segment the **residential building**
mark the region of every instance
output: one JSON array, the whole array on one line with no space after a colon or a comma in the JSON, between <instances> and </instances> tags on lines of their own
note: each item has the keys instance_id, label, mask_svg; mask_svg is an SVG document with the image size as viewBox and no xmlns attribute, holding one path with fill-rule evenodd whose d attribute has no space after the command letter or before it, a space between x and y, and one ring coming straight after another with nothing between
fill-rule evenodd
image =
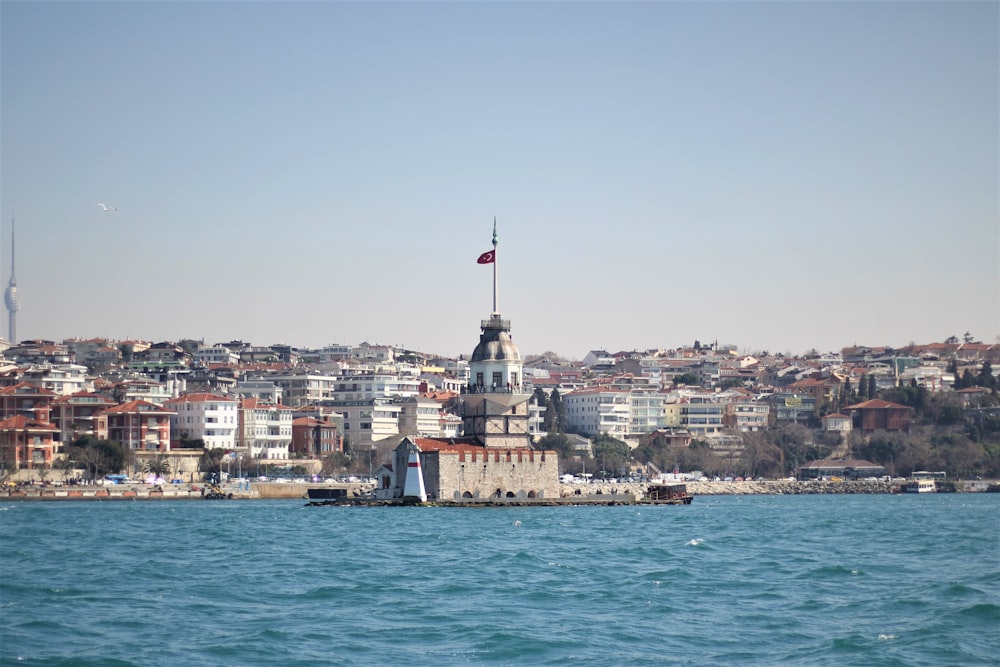
<instances>
[{"instance_id":1,"label":"residential building","mask_svg":"<svg viewBox=\"0 0 1000 667\"><path fill-rule=\"evenodd\" d=\"M98 439L107 439L120 442L126 449L144 451L169 452L171 448L171 421L175 413L156 404L139 400L135 400L108 408L94 415L94 425Z\"/></svg>"},{"instance_id":2,"label":"residential building","mask_svg":"<svg viewBox=\"0 0 1000 667\"><path fill-rule=\"evenodd\" d=\"M845 407L844 411L852 415L856 429L867 434L877 430L892 431L904 431L909 429L912 409L907 406L879 399L872 399L861 403Z\"/></svg>"},{"instance_id":3,"label":"residential building","mask_svg":"<svg viewBox=\"0 0 1000 667\"><path fill-rule=\"evenodd\" d=\"M583 388L564 394L562 398L565 409L568 430L591 436L606 434L622 439L630 435L632 418L631 409L631 394L628 390L607 388Z\"/></svg>"},{"instance_id":4,"label":"residential building","mask_svg":"<svg viewBox=\"0 0 1000 667\"><path fill-rule=\"evenodd\" d=\"M680 408L681 417L680 426L688 430L695 439L704 439L709 436L721 433L725 425L725 416L728 411L728 402L721 400L714 394L695 394L682 400Z\"/></svg>"},{"instance_id":5,"label":"residential building","mask_svg":"<svg viewBox=\"0 0 1000 667\"><path fill-rule=\"evenodd\" d=\"M236 444L236 449L247 453L255 459L287 459L292 445L293 435L294 409L289 406L268 403L256 398L244 398L239 401L239 426Z\"/></svg>"},{"instance_id":6,"label":"residential building","mask_svg":"<svg viewBox=\"0 0 1000 667\"><path fill-rule=\"evenodd\" d=\"M206 449L222 449L228 451L236 448L236 435L239 425L238 400L208 393L191 393L165 402L164 407L174 412L170 418L170 433L175 447L183 440L202 440Z\"/></svg>"},{"instance_id":7,"label":"residential building","mask_svg":"<svg viewBox=\"0 0 1000 667\"><path fill-rule=\"evenodd\" d=\"M61 396L53 400L51 404L51 421L58 429L57 439L65 445L83 436L96 436L95 415L115 405L113 401L105 396L95 393L82 391L68 396Z\"/></svg>"},{"instance_id":8,"label":"residential building","mask_svg":"<svg viewBox=\"0 0 1000 667\"><path fill-rule=\"evenodd\" d=\"M53 439L58 430L53 424L21 414L14 414L0 420L0 477L9 472L16 472L23 469L38 470L43 472L51 467L53 462L54 446Z\"/></svg>"},{"instance_id":9,"label":"residential building","mask_svg":"<svg viewBox=\"0 0 1000 667\"><path fill-rule=\"evenodd\" d=\"M343 452L343 440L335 423L311 417L296 417L292 423L292 439L290 447L291 453L310 458L324 457L336 453Z\"/></svg>"},{"instance_id":10,"label":"residential building","mask_svg":"<svg viewBox=\"0 0 1000 667\"><path fill-rule=\"evenodd\" d=\"M214 345L216 346L204 347L194 352L192 356L194 364L203 367L208 367L216 364L233 365L239 364L240 360L240 355L232 350L228 347L221 345Z\"/></svg>"},{"instance_id":11,"label":"residential building","mask_svg":"<svg viewBox=\"0 0 1000 667\"><path fill-rule=\"evenodd\" d=\"M40 365L33 365L24 370L21 375L21 381L42 388L48 389L59 395L64 396L93 389L92 383L88 377L88 370L86 366L74 364L42 364Z\"/></svg>"},{"instance_id":12,"label":"residential building","mask_svg":"<svg viewBox=\"0 0 1000 667\"><path fill-rule=\"evenodd\" d=\"M318 406L335 411L343 416L344 424L343 434L345 447L355 450L366 449L381 441L399 434L399 416L402 408L390 398L380 397L366 400L342 401L327 400L319 402Z\"/></svg>"},{"instance_id":13,"label":"residential building","mask_svg":"<svg viewBox=\"0 0 1000 667\"><path fill-rule=\"evenodd\" d=\"M0 388L0 417L4 418L17 415L21 415L39 422L49 423L51 419L51 404L59 395L49 389L39 388L24 381L13 386Z\"/></svg>"}]
</instances>

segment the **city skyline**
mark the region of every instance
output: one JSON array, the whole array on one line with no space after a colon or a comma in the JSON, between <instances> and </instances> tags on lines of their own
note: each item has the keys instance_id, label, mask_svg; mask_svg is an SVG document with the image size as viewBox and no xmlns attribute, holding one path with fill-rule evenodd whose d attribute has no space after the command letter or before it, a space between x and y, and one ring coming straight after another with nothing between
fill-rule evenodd
<instances>
[{"instance_id":1,"label":"city skyline","mask_svg":"<svg viewBox=\"0 0 1000 667\"><path fill-rule=\"evenodd\" d=\"M463 3L76 3L0 4L3 247L0 275L9 275L10 211L17 210L18 334L21 339L107 338L242 340L310 347L367 341L456 357L474 349L478 324L492 310L492 271L475 260L489 248L496 215L499 306L523 355L552 351L579 360L591 349L642 349L714 342L773 352L837 351L851 344L900 347L970 334L985 343L997 343L1000 326L1000 10L995 3Z\"/></svg>"}]
</instances>

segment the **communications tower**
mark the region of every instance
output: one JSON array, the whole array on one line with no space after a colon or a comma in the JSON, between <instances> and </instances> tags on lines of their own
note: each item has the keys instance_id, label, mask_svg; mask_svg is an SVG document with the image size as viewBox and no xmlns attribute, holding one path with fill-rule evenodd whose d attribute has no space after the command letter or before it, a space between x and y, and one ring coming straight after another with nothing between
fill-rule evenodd
<instances>
[{"instance_id":1,"label":"communications tower","mask_svg":"<svg viewBox=\"0 0 1000 667\"><path fill-rule=\"evenodd\" d=\"M17 288L15 272L15 219L12 214L11 231L11 273L8 285L5 291L4 298L6 308L8 312L8 342L13 345L17 343L16 334L16 317L17 313L20 309L20 300Z\"/></svg>"}]
</instances>

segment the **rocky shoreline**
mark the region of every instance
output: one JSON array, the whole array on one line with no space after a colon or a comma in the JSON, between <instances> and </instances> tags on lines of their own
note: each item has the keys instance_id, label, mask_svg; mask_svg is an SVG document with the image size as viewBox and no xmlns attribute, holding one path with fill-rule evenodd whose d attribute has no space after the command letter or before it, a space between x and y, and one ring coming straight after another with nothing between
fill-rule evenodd
<instances>
[{"instance_id":1,"label":"rocky shoreline","mask_svg":"<svg viewBox=\"0 0 1000 667\"><path fill-rule=\"evenodd\" d=\"M800 495L889 494L901 492L903 483L878 480L850 481L804 481L770 480L729 482L700 481L686 482L687 491L692 496L775 495ZM215 499L205 494L206 487L193 485L156 487L140 484L127 484L110 487L59 487L29 486L0 493L0 497L12 500L138 500ZM560 503L610 504L638 502L645 497L648 483L564 483L560 485ZM308 484L263 484L253 483L248 488L224 487L218 497L224 499L280 499L305 498ZM949 482L939 485L938 492L979 492L1000 490L996 480L971 482ZM349 493L349 497L355 497L368 490L364 485L352 485L358 493Z\"/></svg>"},{"instance_id":2,"label":"rocky shoreline","mask_svg":"<svg viewBox=\"0 0 1000 667\"><path fill-rule=\"evenodd\" d=\"M739 481L730 482L698 481L686 482L688 493L694 496L721 495L790 495L813 494L881 494L900 493L902 482L874 481L804 481L770 480L768 481ZM635 495L639 497L643 495L648 484L644 483L589 483L585 484L562 484L562 497L614 494Z\"/></svg>"}]
</instances>

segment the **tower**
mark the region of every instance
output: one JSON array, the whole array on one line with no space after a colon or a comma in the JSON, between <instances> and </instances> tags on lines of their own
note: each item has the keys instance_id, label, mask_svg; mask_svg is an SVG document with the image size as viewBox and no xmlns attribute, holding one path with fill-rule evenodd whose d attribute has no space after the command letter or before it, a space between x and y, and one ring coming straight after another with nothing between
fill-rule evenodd
<instances>
[{"instance_id":1,"label":"tower","mask_svg":"<svg viewBox=\"0 0 1000 667\"><path fill-rule=\"evenodd\" d=\"M497 244L496 223L494 219L493 250L480 256L479 264L493 263L493 310L489 319L481 321L481 332L480 340L469 361L470 383L464 394L463 423L465 435L473 437L485 447L524 448L531 446L528 431L528 403L531 395L523 393L523 363L518 349L510 335L510 321L502 318L498 307L497 274Z\"/></svg>"},{"instance_id":2,"label":"tower","mask_svg":"<svg viewBox=\"0 0 1000 667\"><path fill-rule=\"evenodd\" d=\"M12 345L17 343L16 336L16 315L20 308L20 301L16 283L15 270L15 219L12 214L11 231L11 273L8 285L4 295L5 304L8 312L8 340Z\"/></svg>"}]
</instances>

